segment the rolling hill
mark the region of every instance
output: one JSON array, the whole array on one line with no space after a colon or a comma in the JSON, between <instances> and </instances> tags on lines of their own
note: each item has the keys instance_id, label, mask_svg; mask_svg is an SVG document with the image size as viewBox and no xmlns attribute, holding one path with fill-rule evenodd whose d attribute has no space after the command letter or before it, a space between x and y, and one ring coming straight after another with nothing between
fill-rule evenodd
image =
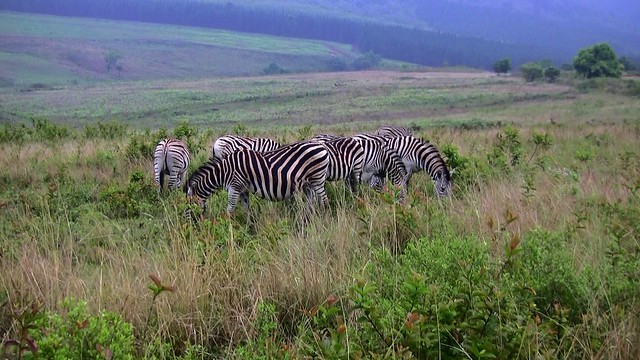
<instances>
[{"instance_id":1,"label":"rolling hill","mask_svg":"<svg viewBox=\"0 0 640 360\"><path fill-rule=\"evenodd\" d=\"M139 80L165 78L192 78L260 75L272 62L285 71L298 72L308 72L326 69L336 61L348 63L361 56L347 45L330 42L287 38L199 28L130 22L4 12L0 12L0 85L18 85L80 83L98 80ZM107 72L105 57L110 52L118 54L117 66Z\"/></svg>"}]
</instances>

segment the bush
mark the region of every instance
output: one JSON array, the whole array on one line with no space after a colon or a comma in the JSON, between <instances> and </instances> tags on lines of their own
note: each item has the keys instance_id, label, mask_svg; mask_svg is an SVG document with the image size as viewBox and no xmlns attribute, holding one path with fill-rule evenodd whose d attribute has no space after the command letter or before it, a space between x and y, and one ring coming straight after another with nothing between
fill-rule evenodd
<instances>
[{"instance_id":1,"label":"bush","mask_svg":"<svg viewBox=\"0 0 640 360\"><path fill-rule=\"evenodd\" d=\"M587 311L589 300L588 296L589 292L588 281L584 272L578 272L573 263L573 255L566 245L565 239L559 234L539 230L532 232L525 237L521 251L527 255L522 257L522 271L526 273L532 287L536 291L535 301L539 310L543 313L550 316L555 312L557 307L569 309L569 318L574 324L580 322L580 315Z\"/></svg>"},{"instance_id":2,"label":"bush","mask_svg":"<svg viewBox=\"0 0 640 360\"><path fill-rule=\"evenodd\" d=\"M526 63L521 66L521 72L524 79L528 82L532 82L542 77L543 75L543 70L542 66L536 63Z\"/></svg>"},{"instance_id":3,"label":"bush","mask_svg":"<svg viewBox=\"0 0 640 360\"><path fill-rule=\"evenodd\" d=\"M356 70L364 70L374 68L379 64L382 58L378 55L370 51L361 56L354 60L352 64L352 68Z\"/></svg>"},{"instance_id":4,"label":"bush","mask_svg":"<svg viewBox=\"0 0 640 360\"><path fill-rule=\"evenodd\" d=\"M103 190L100 196L101 207L104 214L112 218L134 218L142 216L144 214L156 214L159 210L159 201L156 188L150 179L146 179L143 173L139 171L136 171L131 174L129 182L125 187L113 184Z\"/></svg>"},{"instance_id":5,"label":"bush","mask_svg":"<svg viewBox=\"0 0 640 360\"><path fill-rule=\"evenodd\" d=\"M493 68L495 72L499 75L502 74L506 74L510 72L512 67L510 59L506 58L505 59L499 60L494 64Z\"/></svg>"},{"instance_id":6,"label":"bush","mask_svg":"<svg viewBox=\"0 0 640 360\"><path fill-rule=\"evenodd\" d=\"M587 78L604 77L621 77L624 66L618 60L612 48L607 43L601 43L587 48L581 49L578 54L574 59L573 65L577 73Z\"/></svg>"},{"instance_id":7,"label":"bush","mask_svg":"<svg viewBox=\"0 0 640 360\"><path fill-rule=\"evenodd\" d=\"M553 264L556 269L563 269L559 279L569 281L570 285L580 284L574 270L564 262L571 254L563 250L549 254L537 251L532 259L527 259L529 253L522 251L518 236L506 237L505 255L498 263L490 261L489 249L476 239L445 236L441 238L421 239L407 247L405 253L395 259L389 252L378 251L378 263L370 268L368 277L359 281L343 296L330 295L323 303L311 309L303 337L305 354L312 357L343 358L348 347L354 356L388 357L393 354L396 358L517 358L519 354L542 355L549 352L561 354L569 350L570 344L564 340L564 335L570 331L571 324L566 320L563 306L553 306L549 316L541 316L537 308L535 295L538 288L545 294L557 283L553 272L534 283L536 289L532 290L532 280L539 276L540 268L532 272L529 265ZM568 292L562 292L563 300L572 298ZM580 293L584 294L582 286L574 286Z\"/></svg>"},{"instance_id":8,"label":"bush","mask_svg":"<svg viewBox=\"0 0 640 360\"><path fill-rule=\"evenodd\" d=\"M266 75L283 74L287 73L287 71L274 62L273 62L263 69L263 73Z\"/></svg>"},{"instance_id":9,"label":"bush","mask_svg":"<svg viewBox=\"0 0 640 360\"><path fill-rule=\"evenodd\" d=\"M90 124L86 125L84 129L85 133L85 138L90 139L104 139L111 140L123 137L127 134L127 126L128 125L116 122L108 123L97 122L96 124Z\"/></svg>"},{"instance_id":10,"label":"bush","mask_svg":"<svg viewBox=\"0 0 640 360\"><path fill-rule=\"evenodd\" d=\"M560 73L560 69L559 69L555 67L551 66L544 69L544 75L546 79L550 82L553 82L559 77Z\"/></svg>"},{"instance_id":11,"label":"bush","mask_svg":"<svg viewBox=\"0 0 640 360\"><path fill-rule=\"evenodd\" d=\"M156 145L159 140L151 137L147 134L134 133L130 135L129 141L125 150L126 157L130 160L139 159L143 159L152 160Z\"/></svg>"},{"instance_id":12,"label":"bush","mask_svg":"<svg viewBox=\"0 0 640 360\"><path fill-rule=\"evenodd\" d=\"M35 359L134 359L134 338L132 325L124 321L120 316L110 312L102 312L97 315L87 314L86 303L82 301L74 301L69 299L62 302L63 313L46 312L39 314L30 326L29 332L33 341L37 347L37 351L26 353L19 357L26 360Z\"/></svg>"}]
</instances>

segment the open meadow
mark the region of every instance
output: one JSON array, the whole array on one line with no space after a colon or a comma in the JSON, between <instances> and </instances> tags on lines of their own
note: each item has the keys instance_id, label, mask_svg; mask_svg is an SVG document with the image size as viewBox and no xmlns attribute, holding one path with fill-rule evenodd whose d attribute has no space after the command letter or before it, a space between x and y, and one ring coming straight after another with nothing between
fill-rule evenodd
<instances>
[{"instance_id":1,"label":"open meadow","mask_svg":"<svg viewBox=\"0 0 640 360\"><path fill-rule=\"evenodd\" d=\"M0 87L0 338L0 357L21 358L205 359L336 358L504 359L639 359L640 347L640 86L637 79L590 81L564 76L556 83L525 83L523 79L480 72L434 72L371 71L191 80L152 80L63 85L41 88ZM393 186L378 194L362 184L357 197L348 192L342 182L326 184L331 207L314 215L308 225L300 222L299 200L272 202L252 197L249 214L240 208L232 219L223 215L228 201L225 190L211 196L204 220L195 225L182 216L186 208L194 209L181 191L158 194L153 182L152 155L157 140L170 134L186 140L192 153L191 172L209 157L214 139L226 133L267 136L286 144L322 133L347 134L370 132L387 123L412 127L417 135L436 144L453 173L453 196L437 198L430 178L423 172L413 175L406 206L397 203Z\"/></svg>"}]
</instances>

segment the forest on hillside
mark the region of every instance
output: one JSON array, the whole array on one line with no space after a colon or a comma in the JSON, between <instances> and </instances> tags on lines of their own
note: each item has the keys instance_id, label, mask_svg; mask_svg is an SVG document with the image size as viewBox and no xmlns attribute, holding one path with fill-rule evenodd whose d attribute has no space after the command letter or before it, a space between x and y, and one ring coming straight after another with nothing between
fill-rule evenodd
<instances>
[{"instance_id":1,"label":"forest on hillside","mask_svg":"<svg viewBox=\"0 0 640 360\"><path fill-rule=\"evenodd\" d=\"M429 66L466 66L487 69L499 58L509 57L515 66L526 62L543 58L559 60L554 54L538 49L506 43L425 30L417 27L408 27L355 17L339 17L326 12L305 11L270 6L194 1L160 0L96 0L82 3L81 7L76 0L4 0L0 5L0 10L31 12L65 16L91 17L118 20L137 21L203 27L264 34L339 42L352 45L355 49L364 53L371 52L386 58Z\"/></svg>"}]
</instances>

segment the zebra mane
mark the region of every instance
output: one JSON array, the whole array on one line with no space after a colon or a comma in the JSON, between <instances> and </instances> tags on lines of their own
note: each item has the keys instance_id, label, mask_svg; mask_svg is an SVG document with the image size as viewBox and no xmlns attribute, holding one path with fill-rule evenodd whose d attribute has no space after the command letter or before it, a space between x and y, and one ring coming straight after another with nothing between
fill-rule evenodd
<instances>
[{"instance_id":1,"label":"zebra mane","mask_svg":"<svg viewBox=\"0 0 640 360\"><path fill-rule=\"evenodd\" d=\"M185 183L183 187L183 191L188 195L191 190L190 185L193 179L197 176L202 173L205 168L213 166L222 162L223 159L219 158L214 155L213 154L206 162L200 166L194 171L192 172Z\"/></svg>"}]
</instances>

